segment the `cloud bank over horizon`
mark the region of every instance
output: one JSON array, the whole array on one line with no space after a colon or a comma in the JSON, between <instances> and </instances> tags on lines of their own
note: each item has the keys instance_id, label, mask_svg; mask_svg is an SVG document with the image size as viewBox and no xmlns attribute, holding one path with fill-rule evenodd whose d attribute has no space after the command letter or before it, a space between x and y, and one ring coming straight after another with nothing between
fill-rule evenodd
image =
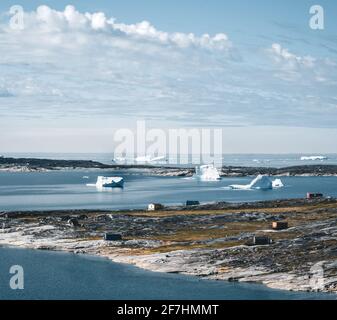
<instances>
[{"instance_id":1,"label":"cloud bank over horizon","mask_svg":"<svg viewBox=\"0 0 337 320\"><path fill-rule=\"evenodd\" d=\"M8 129L18 123L26 128L36 126L46 121L59 129L66 123L75 127L88 127L92 123L109 123L112 127L122 122L144 119L151 121L162 121L179 126L207 126L230 127L274 126L316 128L335 128L337 116L337 62L322 56L315 56L309 52L303 56L282 43L270 42L270 47L262 47L257 50L245 48L223 30L213 35L163 31L158 29L147 20L130 24L119 22L115 17L108 17L102 12L81 12L69 4L64 10L59 11L46 6L40 6L35 11L24 13L24 30L12 30L8 24L9 16L2 16L0 27L0 124Z\"/></svg>"}]
</instances>

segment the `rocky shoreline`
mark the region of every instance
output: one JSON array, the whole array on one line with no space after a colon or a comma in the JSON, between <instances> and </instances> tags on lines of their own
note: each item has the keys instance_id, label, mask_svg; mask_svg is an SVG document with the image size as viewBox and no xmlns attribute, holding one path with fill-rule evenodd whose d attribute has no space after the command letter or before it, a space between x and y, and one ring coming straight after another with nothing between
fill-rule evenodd
<instances>
[{"instance_id":1,"label":"rocky shoreline","mask_svg":"<svg viewBox=\"0 0 337 320\"><path fill-rule=\"evenodd\" d=\"M130 170L134 169L139 170L146 174L157 176L191 177L195 172L195 168L186 168L170 166L138 165L124 165L114 164L108 165L96 161L86 160L57 160L47 159L25 158L10 158L0 157L0 171L11 172L40 172L58 170L78 170L82 169L111 170ZM219 171L221 177L235 177L256 176L260 174L272 176L337 176L337 165L304 165L278 168L268 167L252 167L230 166L223 166Z\"/></svg>"},{"instance_id":2,"label":"rocky shoreline","mask_svg":"<svg viewBox=\"0 0 337 320\"><path fill-rule=\"evenodd\" d=\"M218 203L192 207L171 207L155 212L149 212L136 210L118 211L95 211L91 210L36 212L1 212L0 220L0 245L49 250L55 250L96 255L109 258L113 261L132 264L151 271L187 274L209 279L262 283L271 288L299 291L337 292L337 199L307 200L303 199L285 200L259 202L240 204ZM256 235L270 237L274 243L267 245L246 245ZM289 229L276 231L270 228L272 221L288 221ZM122 241L104 241L103 236L107 231L122 235ZM323 286L316 286L323 278ZM325 270L320 275L319 270Z\"/></svg>"}]
</instances>

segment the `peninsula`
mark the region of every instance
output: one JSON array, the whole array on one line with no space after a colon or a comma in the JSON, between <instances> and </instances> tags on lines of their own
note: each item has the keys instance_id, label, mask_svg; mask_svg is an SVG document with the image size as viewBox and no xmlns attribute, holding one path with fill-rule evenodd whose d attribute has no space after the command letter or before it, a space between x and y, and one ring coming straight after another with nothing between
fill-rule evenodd
<instances>
[{"instance_id":1,"label":"peninsula","mask_svg":"<svg viewBox=\"0 0 337 320\"><path fill-rule=\"evenodd\" d=\"M324 287L318 290L326 292L337 292L337 199L291 199L284 200L232 204L223 202L189 207L169 207L153 212L141 210L117 211L98 211L92 210L32 212L2 212L0 216L0 245L49 250L58 250L81 254L90 254L108 258L116 262L127 263L153 271L187 274L209 279L228 281L257 282L262 283L272 288L301 291L316 291L315 280L315 269L318 265L324 267ZM265 245L255 245L250 242L255 237L268 237L273 241ZM272 222L286 221L289 227L284 230L275 230L271 228ZM106 234L120 235L107 241Z\"/></svg>"}]
</instances>

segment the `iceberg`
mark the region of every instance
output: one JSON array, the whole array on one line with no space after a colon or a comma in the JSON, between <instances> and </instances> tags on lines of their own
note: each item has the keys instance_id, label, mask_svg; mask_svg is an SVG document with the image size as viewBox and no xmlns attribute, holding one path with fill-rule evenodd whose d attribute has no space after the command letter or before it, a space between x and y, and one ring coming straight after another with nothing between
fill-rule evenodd
<instances>
[{"instance_id":1,"label":"iceberg","mask_svg":"<svg viewBox=\"0 0 337 320\"><path fill-rule=\"evenodd\" d=\"M282 179L276 179L273 181L268 177L270 176L262 175L258 175L250 184L244 185L232 185L228 186L232 189L239 190L255 190L253 189L262 190L271 190L275 188L280 188L284 186L281 180Z\"/></svg>"},{"instance_id":2,"label":"iceberg","mask_svg":"<svg viewBox=\"0 0 337 320\"><path fill-rule=\"evenodd\" d=\"M124 157L117 157L112 160L113 163L126 162L126 158Z\"/></svg>"},{"instance_id":3,"label":"iceberg","mask_svg":"<svg viewBox=\"0 0 337 320\"><path fill-rule=\"evenodd\" d=\"M301 159L301 161L321 161L328 160L328 157L324 156L302 156Z\"/></svg>"},{"instance_id":4,"label":"iceberg","mask_svg":"<svg viewBox=\"0 0 337 320\"><path fill-rule=\"evenodd\" d=\"M201 165L203 166L196 167L196 170L195 177L201 180L202 181L216 181L221 180L221 178L217 169L214 165Z\"/></svg>"},{"instance_id":5,"label":"iceberg","mask_svg":"<svg viewBox=\"0 0 337 320\"><path fill-rule=\"evenodd\" d=\"M281 179L276 179L272 181L272 187L275 188L280 188L284 187L284 185Z\"/></svg>"},{"instance_id":6,"label":"iceberg","mask_svg":"<svg viewBox=\"0 0 337 320\"><path fill-rule=\"evenodd\" d=\"M121 177L109 177L99 176L98 175L96 184L87 184L87 186L95 186L98 188L123 188L124 184L124 179Z\"/></svg>"},{"instance_id":7,"label":"iceberg","mask_svg":"<svg viewBox=\"0 0 337 320\"><path fill-rule=\"evenodd\" d=\"M142 156L135 158L136 163L137 162L141 162L145 163L154 162L162 161L166 160L166 157L164 156L152 157L148 155L144 156Z\"/></svg>"}]
</instances>

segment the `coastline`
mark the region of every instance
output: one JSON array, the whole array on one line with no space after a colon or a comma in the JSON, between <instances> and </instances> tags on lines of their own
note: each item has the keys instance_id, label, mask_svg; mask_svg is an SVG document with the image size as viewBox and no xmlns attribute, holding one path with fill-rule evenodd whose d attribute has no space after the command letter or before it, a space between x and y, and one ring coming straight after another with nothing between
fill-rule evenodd
<instances>
[{"instance_id":1,"label":"coastline","mask_svg":"<svg viewBox=\"0 0 337 320\"><path fill-rule=\"evenodd\" d=\"M131 165L114 164L108 165L96 161L86 160L58 160L48 159L26 158L8 158L2 157L0 160L0 172L10 172L14 173L21 172L42 172L76 170L100 170L103 172L109 170L117 171L124 170L138 170L145 174L154 176L181 177L192 177L195 173L195 167L184 167L165 165L129 164ZM222 166L219 170L220 177L248 177L260 175L259 174L279 177L286 176L301 176L305 177L316 176L337 176L337 165L321 164L314 164L310 165L305 165L289 166L277 168L273 167L237 166Z\"/></svg>"},{"instance_id":2,"label":"coastline","mask_svg":"<svg viewBox=\"0 0 337 320\"><path fill-rule=\"evenodd\" d=\"M153 272L128 264L114 262L106 258L90 255L78 255L66 252L34 250L15 247L0 247L0 256L3 261L1 269L6 271L11 262L20 261L25 267L25 276L30 279L29 290L21 293L1 289L2 296L9 300L18 299L22 300L31 299L56 300L60 299L83 300L113 300L125 298L131 300L135 299L154 300L162 299L167 300L199 300L204 299L208 301L215 300L288 300L335 300L335 294L327 293L317 293L299 292L271 289L262 284L254 283L237 283L225 281L201 279L197 277L180 274ZM80 282L73 278L72 274L80 271L81 278ZM60 285L50 292L48 288L53 287L56 279ZM38 274L34 265L39 265L40 269ZM101 282L106 282L102 288Z\"/></svg>"},{"instance_id":3,"label":"coastline","mask_svg":"<svg viewBox=\"0 0 337 320\"><path fill-rule=\"evenodd\" d=\"M49 213L34 212L24 213L2 213L0 219L4 227L0 232L0 245L34 249L61 251L92 255L107 258L114 262L130 264L149 271L185 274L213 280L250 282L263 284L270 288L297 291L317 291L312 287L311 270L312 266L325 260L328 271L325 278L325 287L321 292L336 292L337 277L335 267L337 240L337 200L328 200L307 202L303 200L273 201L258 203L228 205L222 204L222 209L214 209L199 207L164 210L153 213L135 210L118 212L88 211L65 211ZM255 234L266 234L274 239L274 244L267 246L248 246L244 244ZM291 225L288 230L275 232L268 228L270 221L288 218ZM124 235L122 241L110 242L102 240L102 234L115 230Z\"/></svg>"},{"instance_id":4,"label":"coastline","mask_svg":"<svg viewBox=\"0 0 337 320\"><path fill-rule=\"evenodd\" d=\"M24 248L61 251L92 255L107 258L114 262L130 264L149 271L185 274L215 280L261 283L272 289L299 291L316 291L312 269L316 264L324 264L328 271L325 275L325 286L322 292L337 292L337 226L337 199L319 199L308 201L304 199L286 199L238 203L214 202L189 207L181 206L171 206L155 212L148 212L144 210L64 210L40 211L0 212L0 246L12 246ZM57 170L98 170L102 172L114 170L136 170L144 174L156 176L188 177L194 174L194 168L186 168L143 165L107 165L93 161L0 158L0 171L15 172L43 172ZM221 167L221 177L243 177L264 174L272 176L337 176L337 165L305 165L282 168L254 167ZM267 246L250 246L246 244L256 235L272 237L273 243ZM290 226L288 230L276 231L270 229L271 222L287 220ZM103 241L103 235L108 232L113 232L123 235L123 241Z\"/></svg>"}]
</instances>

